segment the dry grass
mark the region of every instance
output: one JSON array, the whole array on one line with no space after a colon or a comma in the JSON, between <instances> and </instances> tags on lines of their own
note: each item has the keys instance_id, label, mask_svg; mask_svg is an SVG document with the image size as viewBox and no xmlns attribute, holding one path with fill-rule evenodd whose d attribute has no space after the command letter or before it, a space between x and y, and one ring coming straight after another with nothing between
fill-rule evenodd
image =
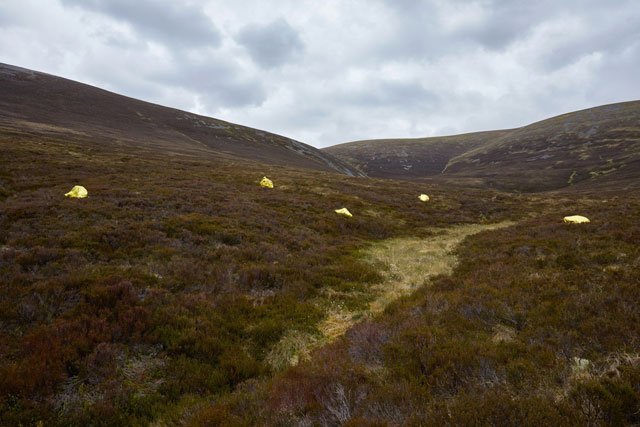
<instances>
[{"instance_id":1,"label":"dry grass","mask_svg":"<svg viewBox=\"0 0 640 427\"><path fill-rule=\"evenodd\" d=\"M317 345L319 338L312 334L300 331L289 330L285 334L272 349L267 356L265 360L273 369L278 371L290 366L296 365L298 361L309 357L309 351Z\"/></svg>"},{"instance_id":2,"label":"dry grass","mask_svg":"<svg viewBox=\"0 0 640 427\"><path fill-rule=\"evenodd\" d=\"M342 335L359 320L372 317L382 312L389 303L412 292L427 282L431 277L450 273L458 260L452 250L466 237L484 231L510 226L513 222L505 221L494 224L478 224L464 225L438 230L430 238L395 238L376 243L363 252L364 260L376 266L385 266L384 279L381 283L367 287L367 293L352 291L353 296L371 301L364 309L349 309L346 305L334 300L335 292L328 291L315 303L321 306L326 306L326 317L318 327L323 337L300 332L288 333L274 346L267 359L270 365L276 370L280 370L289 365L294 365L303 360L307 360L312 349L333 341Z\"/></svg>"},{"instance_id":3,"label":"dry grass","mask_svg":"<svg viewBox=\"0 0 640 427\"><path fill-rule=\"evenodd\" d=\"M370 314L380 313L388 304L396 299L408 294L423 284L431 277L438 275L450 273L457 261L452 251L465 237L484 231L510 226L514 223L507 221L495 224L475 224L453 227L440 232L432 237L425 239L402 238L388 240L372 247L367 252L367 256L370 262L387 264L388 268L384 282L374 289L377 295L370 305Z\"/></svg>"}]
</instances>

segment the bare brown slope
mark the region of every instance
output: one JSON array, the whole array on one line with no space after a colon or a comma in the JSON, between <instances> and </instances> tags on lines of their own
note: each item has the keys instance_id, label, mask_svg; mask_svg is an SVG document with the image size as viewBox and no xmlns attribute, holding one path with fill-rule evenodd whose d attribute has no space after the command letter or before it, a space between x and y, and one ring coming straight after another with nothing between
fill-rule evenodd
<instances>
[{"instance_id":1,"label":"bare brown slope","mask_svg":"<svg viewBox=\"0 0 640 427\"><path fill-rule=\"evenodd\" d=\"M561 115L520 128L489 144L467 152L451 160L443 176L478 179L486 185L505 190L534 191L552 190L572 186L584 189L588 187L632 187L640 180L640 100L601 106Z\"/></svg>"},{"instance_id":2,"label":"bare brown slope","mask_svg":"<svg viewBox=\"0 0 640 427\"><path fill-rule=\"evenodd\" d=\"M139 150L163 154L243 160L358 175L357 171L332 156L305 144L277 135L227 122L141 101L66 79L0 63L0 125L7 131L39 133L71 134L86 138L89 144L107 144L124 153Z\"/></svg>"},{"instance_id":3,"label":"bare brown slope","mask_svg":"<svg viewBox=\"0 0 640 427\"><path fill-rule=\"evenodd\" d=\"M463 186L486 187L510 191L545 191L563 189L583 191L614 189L640 189L640 100L592 108L562 115L512 130L484 132L438 138L357 141L330 147L324 150L350 162L371 176L401 179L424 180Z\"/></svg>"},{"instance_id":4,"label":"bare brown slope","mask_svg":"<svg viewBox=\"0 0 640 427\"><path fill-rule=\"evenodd\" d=\"M374 177L400 179L417 179L440 174L451 159L468 151L492 142L511 131L501 131L479 132L452 136L410 139L385 139L357 141L336 145L322 150L352 164L369 176Z\"/></svg>"}]
</instances>

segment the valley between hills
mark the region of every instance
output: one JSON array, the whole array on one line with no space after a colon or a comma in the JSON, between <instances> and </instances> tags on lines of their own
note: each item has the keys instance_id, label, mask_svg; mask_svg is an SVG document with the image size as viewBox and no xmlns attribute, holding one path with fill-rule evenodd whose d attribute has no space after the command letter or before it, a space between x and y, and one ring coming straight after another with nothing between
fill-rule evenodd
<instances>
[{"instance_id":1,"label":"valley between hills","mask_svg":"<svg viewBox=\"0 0 640 427\"><path fill-rule=\"evenodd\" d=\"M0 63L0 425L281 425L372 426L395 425L636 425L640 423L640 101L604 106L563 115L516 129L435 138L351 142L321 150L279 135L128 98L62 78ZM88 198L63 197L76 184L87 188ZM590 218L588 224L565 224L563 217L578 214ZM273 180L274 189L258 185L264 175ZM350 218L335 213L345 206L354 216Z\"/></svg>"}]
</instances>

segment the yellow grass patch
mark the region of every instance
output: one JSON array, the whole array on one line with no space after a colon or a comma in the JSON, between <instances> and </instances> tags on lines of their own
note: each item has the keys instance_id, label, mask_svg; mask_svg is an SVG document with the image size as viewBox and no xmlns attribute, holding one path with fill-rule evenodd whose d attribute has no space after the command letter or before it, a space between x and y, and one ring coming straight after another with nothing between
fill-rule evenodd
<instances>
[{"instance_id":1,"label":"yellow grass patch","mask_svg":"<svg viewBox=\"0 0 640 427\"><path fill-rule=\"evenodd\" d=\"M433 236L426 238L401 238L391 239L374 244L363 252L364 259L375 265L385 265L389 267L383 273L384 279L381 283L368 288L369 294L360 296L372 300L365 310L352 311L340 303L331 304L332 290L325 292L318 304L327 306L327 316L318 327L323 337L319 337L301 333L286 334L266 358L275 369L281 369L287 365L293 365L307 358L312 349L332 341L341 336L360 319L374 316L382 312L389 303L412 292L426 283L433 275L450 274L457 261L452 251L465 237L487 230L492 230L513 225L513 222L503 222L495 224L479 224L465 225L444 229L435 229Z\"/></svg>"},{"instance_id":2,"label":"yellow grass patch","mask_svg":"<svg viewBox=\"0 0 640 427\"><path fill-rule=\"evenodd\" d=\"M367 255L372 262L383 262L389 266L384 282L375 287L376 297L370 304L370 314L378 314L391 302L410 293L427 282L431 277L442 274L450 274L457 261L452 251L465 237L487 230L491 230L508 226L514 224L510 222L503 222L498 224L481 225L477 224L460 226L446 229L431 237L424 239L401 238L388 240L374 246L367 251Z\"/></svg>"}]
</instances>

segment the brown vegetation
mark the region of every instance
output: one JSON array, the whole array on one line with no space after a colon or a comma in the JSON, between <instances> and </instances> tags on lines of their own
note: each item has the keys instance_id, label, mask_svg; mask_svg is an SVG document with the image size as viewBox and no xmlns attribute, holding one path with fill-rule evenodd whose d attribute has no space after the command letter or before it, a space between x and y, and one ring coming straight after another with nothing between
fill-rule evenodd
<instances>
[{"instance_id":1,"label":"brown vegetation","mask_svg":"<svg viewBox=\"0 0 640 427\"><path fill-rule=\"evenodd\" d=\"M380 318L356 325L342 340L315 353L309 362L284 372L251 393L239 393L219 403L216 409L230 419L268 424L369 425L636 425L640 420L640 356L637 349L640 336L640 274L640 252L637 219L640 199L616 200L586 209L594 222L583 226L567 225L546 214L506 229L482 233L467 239L457 251L460 263L451 276L441 276L411 296L390 305ZM238 407L266 408L257 415L237 412Z\"/></svg>"},{"instance_id":2,"label":"brown vegetation","mask_svg":"<svg viewBox=\"0 0 640 427\"><path fill-rule=\"evenodd\" d=\"M58 77L0 63L0 126L4 131L19 132L25 131L58 136L84 137L94 145L108 147L124 156L143 151L149 154L163 153L170 156L192 157L227 161L252 160L267 164L300 167L323 171L331 171L358 175L357 171L334 157L315 148L282 136L220 120L133 99L94 87Z\"/></svg>"},{"instance_id":3,"label":"brown vegetation","mask_svg":"<svg viewBox=\"0 0 640 427\"><path fill-rule=\"evenodd\" d=\"M624 188L638 190L640 179L640 141L639 136L640 100L596 107L562 115L515 129L474 133L444 137L359 141L337 145L322 150L344 159L373 177L419 180L510 191L535 192L571 187L579 191L598 191Z\"/></svg>"},{"instance_id":4,"label":"brown vegetation","mask_svg":"<svg viewBox=\"0 0 640 427\"><path fill-rule=\"evenodd\" d=\"M248 379L270 377L273 368L268 356L286 334L320 335L318 328L326 314L318 301L325 295L342 295L339 302L353 308L368 302L350 291L382 280L379 272L358 254L369 242L400 236L427 236L434 227L495 221L522 216L525 198L389 182L248 163L228 163L135 153L123 155L77 134L58 136L26 129L19 132L6 130L0 138L3 199L0 203L0 317L0 412L5 425L32 422L92 424L148 423L152 419L177 417L200 400L230 392ZM67 199L63 194L78 183L89 190L87 199ZM275 189L262 189L257 183L265 174L275 181ZM433 197L428 205L418 202L415 195L427 190ZM355 217L343 218L333 210L347 205ZM499 206L490 200L493 196L503 199Z\"/></svg>"},{"instance_id":5,"label":"brown vegetation","mask_svg":"<svg viewBox=\"0 0 640 427\"><path fill-rule=\"evenodd\" d=\"M606 193L513 194L413 182L364 178L265 164L264 149L251 150L267 140L249 138L253 131L234 137L251 163L199 145L198 131L174 137L151 129L158 124L147 109L124 118L111 110L112 127L89 108L83 124L82 105L63 104L58 117L45 90L42 111L32 97L13 111L3 103L0 130L0 419L2 425L327 425L492 425L637 425L640 408L640 313L639 194L609 186ZM465 230L465 224L493 225L518 220L515 225L470 236L447 258L459 260L456 268L433 277L411 274L425 239L458 240L446 230ZM332 343L321 345L332 307L351 316L345 324L354 324ZM65 199L64 194L79 183L90 191L86 199ZM402 260L377 256L379 249L400 244ZM591 218L591 224L564 225L563 216L579 213ZM405 283L409 292L385 293L389 279ZM287 367L293 356L315 345L317 349L295 366ZM275 189L260 188L259 181L265 174L274 181ZM336 215L335 208L347 207L354 217ZM428 204L417 201L420 193L430 194ZM377 316L366 316L372 306L383 311ZM275 154L276 165L291 160ZM28 84L29 73L18 76Z\"/></svg>"}]
</instances>

